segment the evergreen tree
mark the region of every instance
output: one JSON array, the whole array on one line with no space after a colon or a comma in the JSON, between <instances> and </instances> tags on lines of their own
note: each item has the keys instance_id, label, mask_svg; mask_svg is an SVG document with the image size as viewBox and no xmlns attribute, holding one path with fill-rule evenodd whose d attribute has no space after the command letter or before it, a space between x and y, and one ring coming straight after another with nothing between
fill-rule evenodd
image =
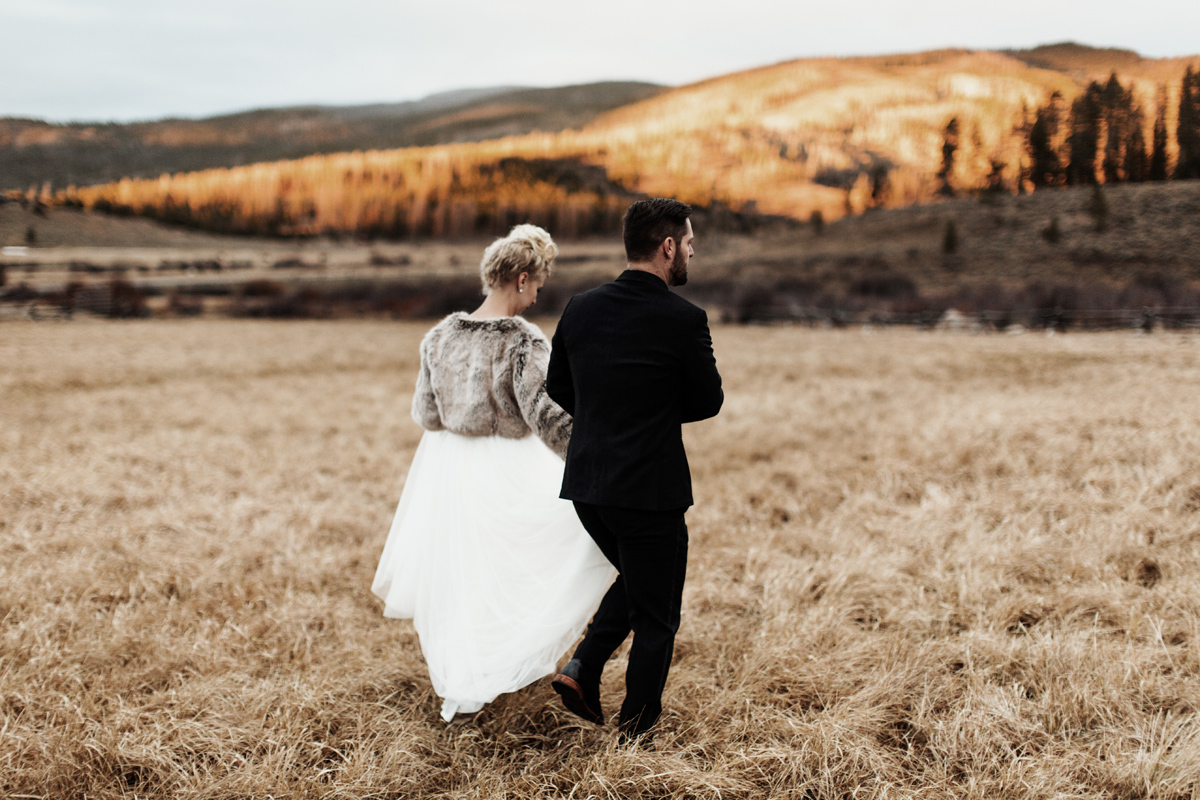
<instances>
[{"instance_id":1,"label":"evergreen tree","mask_svg":"<svg viewBox=\"0 0 1200 800\"><path fill-rule=\"evenodd\" d=\"M1068 139L1069 158L1066 170L1066 182L1071 185L1084 185L1096 182L1096 169L1100 132L1103 116L1103 97L1104 89L1094 80L1084 92L1073 102L1070 117L1070 133Z\"/></svg>"},{"instance_id":2,"label":"evergreen tree","mask_svg":"<svg viewBox=\"0 0 1200 800\"><path fill-rule=\"evenodd\" d=\"M1125 180L1133 182L1142 182L1148 179L1149 161L1144 134L1144 116L1141 106L1137 104L1132 104L1129 111L1127 134L1127 141L1122 164L1122 171ZM1128 94L1132 99L1132 91Z\"/></svg>"},{"instance_id":3,"label":"evergreen tree","mask_svg":"<svg viewBox=\"0 0 1200 800\"><path fill-rule=\"evenodd\" d=\"M1167 129L1165 116L1166 106L1166 96L1164 88L1160 88L1154 125L1152 154L1149 160L1147 179L1153 181L1165 181L1167 177Z\"/></svg>"},{"instance_id":4,"label":"evergreen tree","mask_svg":"<svg viewBox=\"0 0 1200 800\"><path fill-rule=\"evenodd\" d=\"M959 120L955 117L949 120L943 132L942 161L941 168L937 175L939 182L938 192L945 196L954 196L952 181L955 155L959 145Z\"/></svg>"},{"instance_id":5,"label":"evergreen tree","mask_svg":"<svg viewBox=\"0 0 1200 800\"><path fill-rule=\"evenodd\" d=\"M1106 131L1103 170L1106 183L1145 180L1148 168L1143 126L1144 120L1141 108L1135 101L1131 87L1127 89L1121 85L1114 72L1101 93L1101 124Z\"/></svg>"},{"instance_id":6,"label":"evergreen tree","mask_svg":"<svg viewBox=\"0 0 1200 800\"><path fill-rule=\"evenodd\" d=\"M1106 183L1114 183L1122 180L1122 170L1127 130L1127 107L1125 93L1114 72L1101 92L1101 124L1106 130L1102 169Z\"/></svg>"},{"instance_id":7,"label":"evergreen tree","mask_svg":"<svg viewBox=\"0 0 1200 800\"><path fill-rule=\"evenodd\" d=\"M1179 150L1179 156L1174 177L1183 179L1200 178L1200 73L1194 73L1190 64L1186 69L1181 88L1178 124L1176 133Z\"/></svg>"},{"instance_id":8,"label":"evergreen tree","mask_svg":"<svg viewBox=\"0 0 1200 800\"><path fill-rule=\"evenodd\" d=\"M1029 178L1035 188L1039 188L1061 185L1065 180L1065 173L1062 162L1055 148L1055 140L1058 135L1061 119L1062 95L1055 91L1047 104L1037 110L1035 120L1029 131L1027 149L1030 157Z\"/></svg>"}]
</instances>

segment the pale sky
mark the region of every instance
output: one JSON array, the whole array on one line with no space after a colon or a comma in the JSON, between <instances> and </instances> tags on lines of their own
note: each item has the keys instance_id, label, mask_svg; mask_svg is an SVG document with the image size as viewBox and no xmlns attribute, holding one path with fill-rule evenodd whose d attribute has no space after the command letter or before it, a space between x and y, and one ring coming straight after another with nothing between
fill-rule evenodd
<instances>
[{"instance_id":1,"label":"pale sky","mask_svg":"<svg viewBox=\"0 0 1200 800\"><path fill-rule=\"evenodd\" d=\"M677 85L738 70L807 56L897 53L944 47L996 49L1071 40L1092 45L1125 47L1153 57L1200 54L1200 3L1195 0L1100 0L1065 2L1050 0L848 0L816 3L781 0L658 2L651 0L610 0L604 3L563 0L45 0L0 0L0 116L26 116L56 120L124 120L206 115L255 108L314 103L336 105L408 100L451 89L500 85L554 86L612 79L630 79Z\"/></svg>"}]
</instances>

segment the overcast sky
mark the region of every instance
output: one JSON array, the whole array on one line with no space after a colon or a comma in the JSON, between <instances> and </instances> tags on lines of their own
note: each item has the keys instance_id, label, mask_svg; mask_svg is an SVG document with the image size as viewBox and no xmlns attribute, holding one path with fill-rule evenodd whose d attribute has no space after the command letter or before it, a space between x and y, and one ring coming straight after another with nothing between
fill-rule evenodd
<instances>
[{"instance_id":1,"label":"overcast sky","mask_svg":"<svg viewBox=\"0 0 1200 800\"><path fill-rule=\"evenodd\" d=\"M795 0L696 0L692 2L525 0L0 0L0 116L27 116L57 120L123 120L205 115L252 108L313 103L349 104L406 100L457 88L502 85L552 86L611 79L634 79L677 85L737 70L807 56L895 53L951 46L978 48L1022 47L1064 40L1134 49L1150 57L1200 53L1200 3L1195 0L1100 0L1064 2L1053 0L870 0L812 3Z\"/></svg>"}]
</instances>

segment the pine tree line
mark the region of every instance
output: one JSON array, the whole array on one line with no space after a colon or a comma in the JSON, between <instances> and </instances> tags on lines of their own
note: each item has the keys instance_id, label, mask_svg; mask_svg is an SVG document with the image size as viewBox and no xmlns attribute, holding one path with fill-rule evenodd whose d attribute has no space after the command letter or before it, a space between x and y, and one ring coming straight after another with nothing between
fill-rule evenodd
<instances>
[{"instance_id":1,"label":"pine tree line","mask_svg":"<svg viewBox=\"0 0 1200 800\"><path fill-rule=\"evenodd\" d=\"M1177 138L1179 149L1179 157L1175 172L1175 178L1200 178L1200 72L1194 72L1189 65L1184 77L1181 92Z\"/></svg>"},{"instance_id":2,"label":"pine tree line","mask_svg":"<svg viewBox=\"0 0 1200 800\"><path fill-rule=\"evenodd\" d=\"M1200 74L1189 66L1182 79L1176 135L1178 158L1175 170L1168 172L1168 141L1165 88L1159 90L1150 148L1145 141L1145 112L1134 96L1132 89L1121 84L1115 73L1104 83L1093 81L1071 104L1068 112L1062 94L1054 92L1046 104L1037 109L1026 139L1029 162L1024 176L1035 188L1103 183L1155 181L1200 178Z\"/></svg>"}]
</instances>

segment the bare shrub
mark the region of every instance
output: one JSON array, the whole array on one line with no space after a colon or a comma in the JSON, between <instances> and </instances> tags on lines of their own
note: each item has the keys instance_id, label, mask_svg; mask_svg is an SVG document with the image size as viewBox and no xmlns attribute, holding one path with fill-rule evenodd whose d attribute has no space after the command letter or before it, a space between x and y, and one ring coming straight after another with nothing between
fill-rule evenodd
<instances>
[{"instance_id":1,"label":"bare shrub","mask_svg":"<svg viewBox=\"0 0 1200 800\"><path fill-rule=\"evenodd\" d=\"M369 265L380 267L405 266L411 264L411 257L405 254L397 256L388 256L377 253L372 253L369 260Z\"/></svg>"},{"instance_id":2,"label":"bare shrub","mask_svg":"<svg viewBox=\"0 0 1200 800\"><path fill-rule=\"evenodd\" d=\"M286 290L286 286L278 282L261 279L249 281L242 285L241 290L242 295L246 297L276 297L283 294Z\"/></svg>"},{"instance_id":3,"label":"bare shrub","mask_svg":"<svg viewBox=\"0 0 1200 800\"><path fill-rule=\"evenodd\" d=\"M135 318L148 316L145 301L145 295L130 282L119 279L113 279L109 284L110 301L109 316L116 318Z\"/></svg>"},{"instance_id":4,"label":"bare shrub","mask_svg":"<svg viewBox=\"0 0 1200 800\"><path fill-rule=\"evenodd\" d=\"M1041 236L1048 242L1052 244L1057 244L1062 240L1062 235L1058 216L1053 216L1046 227L1042 229Z\"/></svg>"},{"instance_id":5,"label":"bare shrub","mask_svg":"<svg viewBox=\"0 0 1200 800\"><path fill-rule=\"evenodd\" d=\"M74 260L69 263L68 267L69 271L75 273L100 274L110 271L107 267L86 261L78 260Z\"/></svg>"},{"instance_id":6,"label":"bare shrub","mask_svg":"<svg viewBox=\"0 0 1200 800\"><path fill-rule=\"evenodd\" d=\"M769 285L761 282L753 281L739 281L734 290L731 305L731 320L740 323L746 323L767 320L772 318L776 303L775 293Z\"/></svg>"},{"instance_id":7,"label":"bare shrub","mask_svg":"<svg viewBox=\"0 0 1200 800\"><path fill-rule=\"evenodd\" d=\"M959 236L957 230L957 226L954 219L948 219L945 224L943 231L942 242L942 252L947 255L951 255L957 252L959 245Z\"/></svg>"},{"instance_id":8,"label":"bare shrub","mask_svg":"<svg viewBox=\"0 0 1200 800\"><path fill-rule=\"evenodd\" d=\"M0 295L0 300L18 303L28 302L42 297L41 293L23 281L15 286L10 287Z\"/></svg>"},{"instance_id":9,"label":"bare shrub","mask_svg":"<svg viewBox=\"0 0 1200 800\"><path fill-rule=\"evenodd\" d=\"M303 259L298 257L289 257L277 260L271 265L273 269L300 269L309 268L316 266L307 262Z\"/></svg>"},{"instance_id":10,"label":"bare shrub","mask_svg":"<svg viewBox=\"0 0 1200 800\"><path fill-rule=\"evenodd\" d=\"M853 283L850 288L852 293L867 297L875 297L888 299L909 298L918 294L917 286L913 280L907 276L896 274L886 274L882 275L865 277Z\"/></svg>"},{"instance_id":11,"label":"bare shrub","mask_svg":"<svg viewBox=\"0 0 1200 800\"><path fill-rule=\"evenodd\" d=\"M169 314L186 317L202 315L204 308L204 301L202 297L190 295L178 291L172 293L169 298L167 309Z\"/></svg>"}]
</instances>

